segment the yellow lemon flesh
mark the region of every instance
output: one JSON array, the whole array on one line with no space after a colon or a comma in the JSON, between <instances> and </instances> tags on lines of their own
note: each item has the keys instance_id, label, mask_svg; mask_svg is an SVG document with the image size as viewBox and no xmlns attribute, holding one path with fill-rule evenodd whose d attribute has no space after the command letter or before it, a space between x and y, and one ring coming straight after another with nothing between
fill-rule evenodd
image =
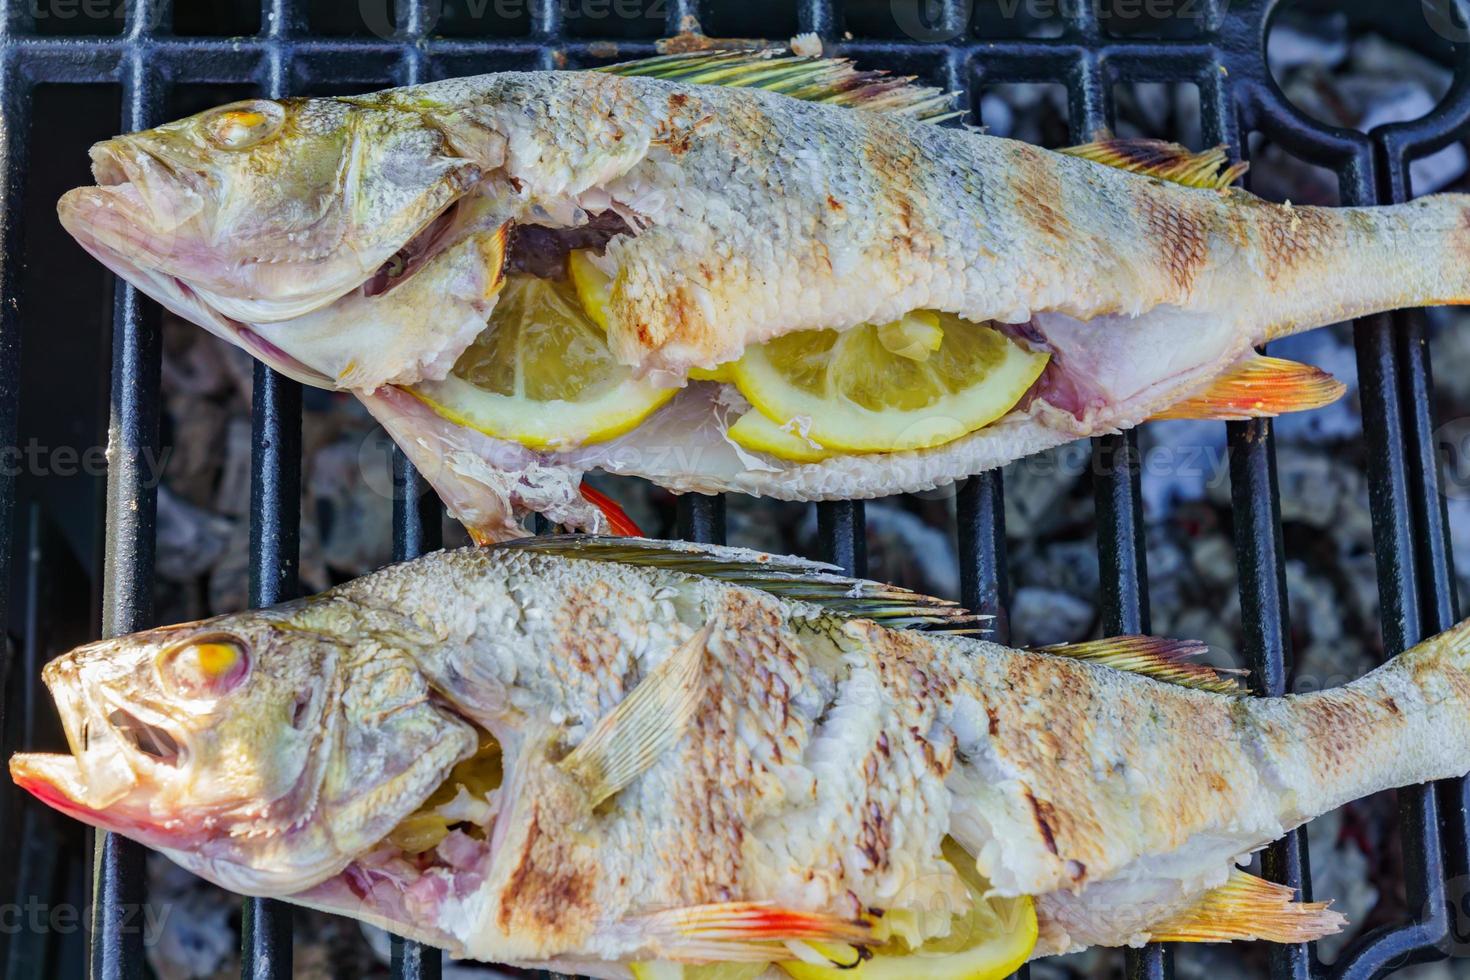
<instances>
[{"instance_id":1,"label":"yellow lemon flesh","mask_svg":"<svg viewBox=\"0 0 1470 980\"><path fill-rule=\"evenodd\" d=\"M488 794L500 786L503 778L501 747L494 737L481 731L479 747L475 755L456 764L443 782L415 812L402 820L387 837L387 841L407 854L418 854L434 848L449 834L451 824L459 824L460 818L442 815L438 809L456 799L462 789L474 799L485 800ZM483 837L483 829L472 832Z\"/></svg>"},{"instance_id":2,"label":"yellow lemon flesh","mask_svg":"<svg viewBox=\"0 0 1470 980\"><path fill-rule=\"evenodd\" d=\"M999 418L1015 405L1044 369L1050 355L1027 350L996 329L948 314L924 314L885 325L863 325L846 331L814 330L794 332L748 349L732 369L734 383L753 406L780 428L794 419L809 420L807 436L826 449L849 453L888 452L928 448L950 442ZM940 329L938 343L931 349L934 339L931 323Z\"/></svg>"},{"instance_id":3,"label":"yellow lemon flesh","mask_svg":"<svg viewBox=\"0 0 1470 980\"><path fill-rule=\"evenodd\" d=\"M944 333L937 313L919 309L898 320L879 326L877 331L879 340L888 352L917 361L924 361L942 346Z\"/></svg>"},{"instance_id":4,"label":"yellow lemon flesh","mask_svg":"<svg viewBox=\"0 0 1470 980\"><path fill-rule=\"evenodd\" d=\"M739 962L716 963L696 965L671 962L646 962L629 964L635 980L752 980L767 969L768 964Z\"/></svg>"},{"instance_id":5,"label":"yellow lemon flesh","mask_svg":"<svg viewBox=\"0 0 1470 980\"><path fill-rule=\"evenodd\" d=\"M631 369L614 360L604 332L584 311L573 283L514 275L507 282L486 327L455 364L450 375L442 381L421 383L408 389L440 415L456 423L534 448L561 448L605 441L631 430L676 393L633 378Z\"/></svg>"},{"instance_id":6,"label":"yellow lemon flesh","mask_svg":"<svg viewBox=\"0 0 1470 980\"><path fill-rule=\"evenodd\" d=\"M975 871L972 858L947 837L942 850L971 893L972 905L968 912L950 917L948 934L922 941L916 948L896 937L873 949L865 959L859 949L845 944L811 943L807 945L832 962L820 966L800 960L782 961L781 968L799 980L999 980L1012 974L1030 955L1036 944L1039 926L1030 897L1008 899L983 897L989 886ZM891 932L913 933L915 921L894 922ZM884 918L913 919L896 912Z\"/></svg>"},{"instance_id":7,"label":"yellow lemon flesh","mask_svg":"<svg viewBox=\"0 0 1470 980\"><path fill-rule=\"evenodd\" d=\"M568 257L568 268L570 277L584 312L605 332L609 326L608 309L611 297L612 279L593 264L588 250L573 250Z\"/></svg>"},{"instance_id":8,"label":"yellow lemon flesh","mask_svg":"<svg viewBox=\"0 0 1470 980\"><path fill-rule=\"evenodd\" d=\"M799 462L818 462L831 457L833 453L800 434L800 420L794 420L783 427L772 421L757 410L752 409L740 417L727 431L730 438L743 448L772 455L785 460Z\"/></svg>"}]
</instances>

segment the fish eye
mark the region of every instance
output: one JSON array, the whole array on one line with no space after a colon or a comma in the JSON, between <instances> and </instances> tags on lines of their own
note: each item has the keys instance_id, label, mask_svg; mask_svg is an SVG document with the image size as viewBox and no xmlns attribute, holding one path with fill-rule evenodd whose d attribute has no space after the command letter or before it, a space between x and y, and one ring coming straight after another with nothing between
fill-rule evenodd
<instances>
[{"instance_id":1,"label":"fish eye","mask_svg":"<svg viewBox=\"0 0 1470 980\"><path fill-rule=\"evenodd\" d=\"M284 121L284 112L279 104L266 100L254 100L223 106L201 117L201 127L206 140L220 149L235 151L247 149L271 138L278 132Z\"/></svg>"},{"instance_id":2,"label":"fish eye","mask_svg":"<svg viewBox=\"0 0 1470 980\"><path fill-rule=\"evenodd\" d=\"M166 687L183 698L213 698L221 696L238 686L249 673L250 660L246 645L239 639L229 634L217 633L195 638L167 650L161 656L158 663L159 671Z\"/></svg>"}]
</instances>

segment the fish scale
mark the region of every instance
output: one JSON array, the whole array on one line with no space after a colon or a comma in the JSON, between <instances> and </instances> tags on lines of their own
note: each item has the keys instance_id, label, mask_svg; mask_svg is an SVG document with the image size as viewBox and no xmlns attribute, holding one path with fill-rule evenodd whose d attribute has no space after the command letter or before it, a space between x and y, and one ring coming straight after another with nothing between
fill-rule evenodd
<instances>
[{"instance_id":1,"label":"fish scale","mask_svg":"<svg viewBox=\"0 0 1470 980\"><path fill-rule=\"evenodd\" d=\"M731 549L612 539L540 538L520 546L438 552L287 605L89 644L55 661L45 673L78 756L16 755L10 768L18 783L71 815L136 838L227 887L354 915L463 955L502 962L575 965L659 958L784 958L787 947L749 940L731 902L763 902L774 928L843 930L866 929L862 916L962 901L965 891L939 845L952 837L997 895L1033 898L1041 932L1034 955L1145 941L1156 927L1168 936L1213 934L1190 910L1208 908L1237 935L1305 936L1334 931L1337 916L1281 895L1223 890L1235 862L1312 816L1379 789L1463 774L1470 765L1470 622L1426 643L1346 687L1306 696L1256 698L1221 692L1219 679L1189 678L1164 654L1150 667L1143 644L1019 651L974 637L889 628L860 615L866 602L880 618L939 617L966 626L962 610L918 595L899 611L892 588L840 578L822 567ZM477 726L498 741L505 771L483 839L456 829L427 860L408 862L382 839L434 791L453 764L475 752ZM628 770L607 755L607 790L594 790L570 760L624 724L662 747ZM206 642L213 665L235 649L251 669L218 671L209 712L180 703L169 667ZM159 766L115 728L114 705L182 746L177 762ZM292 724L299 692L342 689L309 731ZM695 664L688 714L663 697L678 664ZM602 644L627 661L610 698ZM242 836L233 822L266 808L273 823ZM713 932L660 915L726 920ZM88 749L75 737L84 725L95 733ZM649 710L617 720L642 697Z\"/></svg>"}]
</instances>

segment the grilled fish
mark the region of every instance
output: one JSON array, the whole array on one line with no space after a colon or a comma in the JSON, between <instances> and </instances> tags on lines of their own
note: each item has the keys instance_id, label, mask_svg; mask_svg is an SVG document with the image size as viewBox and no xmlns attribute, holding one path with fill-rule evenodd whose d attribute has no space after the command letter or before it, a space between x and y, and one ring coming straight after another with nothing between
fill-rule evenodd
<instances>
[{"instance_id":1,"label":"grilled fish","mask_svg":"<svg viewBox=\"0 0 1470 980\"><path fill-rule=\"evenodd\" d=\"M166 306L304 382L357 392L464 522L484 540L522 534L516 519L530 508L569 526L606 527L577 489L586 470L642 475L678 492L740 491L789 499L863 498L931 488L1080 437L1118 431L1162 415L1235 419L1321 405L1343 389L1319 370L1254 354L1266 340L1384 309L1467 300L1470 198L1445 194L1394 207L1328 209L1271 204L1229 185L1240 172L1218 150L1198 155L1158 142L1110 140L1061 153L938 123L954 115L944 94L829 60L763 53L671 55L601 71L513 72L454 79L356 97L246 101L93 147L95 186L71 190L58 205L63 224L88 251ZM945 441L897 451L832 451L806 462L742 448L728 432L753 399L706 376L777 337L887 323L922 309L1005 337L1050 361L1007 412L971 432L938 423ZM447 378L487 325L507 275L558 275L570 249L585 249L607 282L606 352L637 383L679 393L642 391L641 409L591 442L571 432L531 445L425 404L409 392ZM541 414L554 420L572 407L553 399ZM806 430L810 415L774 421Z\"/></svg>"},{"instance_id":2,"label":"grilled fish","mask_svg":"<svg viewBox=\"0 0 1470 980\"><path fill-rule=\"evenodd\" d=\"M301 601L92 643L49 663L43 675L61 714L72 754L16 754L9 765L17 783L63 813L141 841L223 887L345 913L469 957L619 976L643 960L788 962L830 941L861 948L884 922L961 894L959 872L983 875L990 896L1031 898L1040 932L1032 956L1157 939L1310 938L1339 929L1341 916L1235 870L1236 862L1289 829L1361 795L1470 771L1470 625L1461 625L1339 689L1271 700L1243 695L1232 678L1180 660L1194 645L1132 637L1027 652L951 632L977 623L953 604L834 574L832 568L733 549L618 538L553 537L426 555ZM498 763L491 778L461 775L490 746ZM440 822L427 850L407 841L427 817ZM953 846L973 868L957 867L943 856Z\"/></svg>"}]
</instances>

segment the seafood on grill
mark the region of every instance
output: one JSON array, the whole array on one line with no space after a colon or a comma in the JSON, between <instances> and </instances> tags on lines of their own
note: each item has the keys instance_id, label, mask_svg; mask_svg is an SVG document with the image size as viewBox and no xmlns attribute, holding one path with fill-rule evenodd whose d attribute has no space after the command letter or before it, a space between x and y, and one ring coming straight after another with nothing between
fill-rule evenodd
<instances>
[{"instance_id":1,"label":"seafood on grill","mask_svg":"<svg viewBox=\"0 0 1470 980\"><path fill-rule=\"evenodd\" d=\"M755 51L675 54L594 71L512 72L448 80L354 97L245 101L93 147L94 186L70 190L58 205L62 223L88 251L166 306L307 383L355 391L481 540L518 535L527 509L574 527L607 526L577 488L590 470L640 475L679 492L739 491L789 499L863 498L931 488L1059 444L1162 417L1245 418L1323 405L1344 389L1321 370L1255 353L1267 340L1378 310L1467 300L1470 198L1443 194L1392 207L1328 209L1269 203L1230 185L1241 171L1218 149L1196 154L1168 143L1109 139L1058 153L942 123L955 115L945 94L831 60Z\"/></svg>"},{"instance_id":2,"label":"seafood on grill","mask_svg":"<svg viewBox=\"0 0 1470 980\"><path fill-rule=\"evenodd\" d=\"M1038 650L1011 649L973 636L977 619L947 602L835 574L830 567L733 549L620 538L547 537L431 554L296 602L87 644L48 664L43 675L60 712L72 754L16 754L9 764L15 782L65 814L138 840L224 887L348 914L465 956L612 977L679 974L680 965L735 963L800 976L1004 976L1023 960L1086 947L1160 940L1307 939L1338 930L1341 916L1238 869L1243 857L1314 816L1375 791L1470 771L1470 625L1457 626L1342 688L1280 699L1247 696L1232 677L1180 659L1197 645L1134 636Z\"/></svg>"}]
</instances>

